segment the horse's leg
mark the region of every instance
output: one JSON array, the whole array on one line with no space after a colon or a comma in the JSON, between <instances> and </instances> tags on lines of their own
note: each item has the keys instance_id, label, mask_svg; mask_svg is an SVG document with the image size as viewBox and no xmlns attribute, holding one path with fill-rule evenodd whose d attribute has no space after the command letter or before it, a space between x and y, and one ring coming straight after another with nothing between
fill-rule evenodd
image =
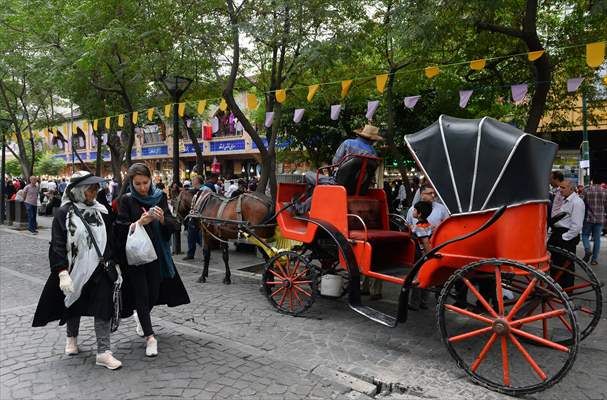
<instances>
[{"instance_id":1,"label":"horse's leg","mask_svg":"<svg viewBox=\"0 0 607 400\"><path fill-rule=\"evenodd\" d=\"M225 284L231 284L231 274L229 266L228 244L229 243L225 242L221 244L222 250L223 261L224 261L226 271L225 276L223 282Z\"/></svg>"},{"instance_id":2,"label":"horse's leg","mask_svg":"<svg viewBox=\"0 0 607 400\"><path fill-rule=\"evenodd\" d=\"M203 234L203 270L201 275L196 282L201 283L205 283L208 276L208 272L211 254L209 238L205 231Z\"/></svg>"}]
</instances>

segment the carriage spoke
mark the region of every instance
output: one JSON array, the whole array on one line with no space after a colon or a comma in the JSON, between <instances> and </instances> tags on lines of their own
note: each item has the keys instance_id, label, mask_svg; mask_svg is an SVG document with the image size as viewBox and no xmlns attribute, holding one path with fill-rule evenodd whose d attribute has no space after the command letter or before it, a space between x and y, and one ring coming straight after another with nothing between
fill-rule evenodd
<instances>
[{"instance_id":1,"label":"carriage spoke","mask_svg":"<svg viewBox=\"0 0 607 400\"><path fill-rule=\"evenodd\" d=\"M562 314L566 313L564 309L560 309L562 310L557 310L562 312L558 316L558 317L565 326L569 331L569 332L573 333L573 330L571 326L568 322L563 316ZM548 301L548 305L553 311L557 311L551 301Z\"/></svg>"},{"instance_id":2,"label":"carriage spoke","mask_svg":"<svg viewBox=\"0 0 607 400\"><path fill-rule=\"evenodd\" d=\"M510 339L518 349L521 353L525 359L531 366L540 378L544 381L548 378L547 377L540 367L537 364L527 351L526 351L522 345L515 336L510 333L509 336Z\"/></svg>"},{"instance_id":3,"label":"carriage spoke","mask_svg":"<svg viewBox=\"0 0 607 400\"><path fill-rule=\"evenodd\" d=\"M293 268L293 271L291 271L290 276L294 275L297 271L301 263L300 259L297 259L297 260Z\"/></svg>"},{"instance_id":4,"label":"carriage spoke","mask_svg":"<svg viewBox=\"0 0 607 400\"><path fill-rule=\"evenodd\" d=\"M292 289L288 291L289 295L289 309L292 313L293 309L293 291Z\"/></svg>"},{"instance_id":5,"label":"carriage spoke","mask_svg":"<svg viewBox=\"0 0 607 400\"><path fill-rule=\"evenodd\" d=\"M546 340L548 337L548 320L549 319L546 318L542 319L542 330L543 336ZM546 313L546 303L544 302L542 302L542 313Z\"/></svg>"},{"instance_id":6,"label":"carriage spoke","mask_svg":"<svg viewBox=\"0 0 607 400\"><path fill-rule=\"evenodd\" d=\"M293 288L300 291L310 297L312 297L312 294L301 288L297 285L296 285L294 286L293 287Z\"/></svg>"},{"instance_id":7,"label":"carriage spoke","mask_svg":"<svg viewBox=\"0 0 607 400\"><path fill-rule=\"evenodd\" d=\"M503 379L504 385L509 386L510 386L509 362L507 345L507 341L505 335L500 338L501 340L502 365L503 373Z\"/></svg>"},{"instance_id":8,"label":"carriage spoke","mask_svg":"<svg viewBox=\"0 0 607 400\"><path fill-rule=\"evenodd\" d=\"M301 285L304 284L309 284L313 282L310 280L306 280L308 281L293 281L293 284Z\"/></svg>"},{"instance_id":9,"label":"carriage spoke","mask_svg":"<svg viewBox=\"0 0 607 400\"><path fill-rule=\"evenodd\" d=\"M578 289L582 289L593 285L592 284L591 282L587 282L585 283L584 283L569 287L562 289L567 293L568 293Z\"/></svg>"},{"instance_id":10,"label":"carriage spoke","mask_svg":"<svg viewBox=\"0 0 607 400\"><path fill-rule=\"evenodd\" d=\"M553 349L568 353L569 349L566 347L549 340L542 338L524 331L516 328L511 327L511 330L518 335L537 342Z\"/></svg>"},{"instance_id":11,"label":"carriage spoke","mask_svg":"<svg viewBox=\"0 0 607 400\"><path fill-rule=\"evenodd\" d=\"M287 295L288 290L285 289L283 292L283 293L279 302L279 305L281 308L286 298L286 293Z\"/></svg>"},{"instance_id":12,"label":"carriage spoke","mask_svg":"<svg viewBox=\"0 0 607 400\"><path fill-rule=\"evenodd\" d=\"M284 285L284 282L282 281L268 281L266 282L265 283L265 284L270 285Z\"/></svg>"},{"instance_id":13,"label":"carriage spoke","mask_svg":"<svg viewBox=\"0 0 607 400\"><path fill-rule=\"evenodd\" d=\"M467 278L462 278L464 282L468 287L470 290L477 298L485 308L493 317L497 318L498 316L495 311L488 303L485 299L472 284Z\"/></svg>"},{"instance_id":14,"label":"carriage spoke","mask_svg":"<svg viewBox=\"0 0 607 400\"><path fill-rule=\"evenodd\" d=\"M502 287L501 272L499 266L496 265L495 268L496 289L497 293L496 293L498 305L498 311L500 316L504 316L504 307L503 294Z\"/></svg>"},{"instance_id":15,"label":"carriage spoke","mask_svg":"<svg viewBox=\"0 0 607 400\"><path fill-rule=\"evenodd\" d=\"M273 297L285 289L284 285L283 287L282 285L280 288L273 292L272 291L271 297Z\"/></svg>"},{"instance_id":16,"label":"carriage spoke","mask_svg":"<svg viewBox=\"0 0 607 400\"><path fill-rule=\"evenodd\" d=\"M446 308L452 311L469 317L486 323L491 324L493 321L490 319L481 315L476 314L469 311L452 305L446 304L445 307Z\"/></svg>"},{"instance_id":17,"label":"carriage spoke","mask_svg":"<svg viewBox=\"0 0 607 400\"><path fill-rule=\"evenodd\" d=\"M448 340L450 342L455 342L478 336L491 331L493 330L493 326L488 326L490 327L486 327L462 334L450 337Z\"/></svg>"},{"instance_id":18,"label":"carriage spoke","mask_svg":"<svg viewBox=\"0 0 607 400\"><path fill-rule=\"evenodd\" d=\"M310 270L308 269L310 268L305 268L302 272L298 273L293 279L293 281L295 281L301 277Z\"/></svg>"},{"instance_id":19,"label":"carriage spoke","mask_svg":"<svg viewBox=\"0 0 607 400\"><path fill-rule=\"evenodd\" d=\"M561 316L566 313L565 309L554 310L547 312L531 316L512 321L510 325L519 327L518 326L522 325L539 320L544 320L550 318L557 317Z\"/></svg>"},{"instance_id":20,"label":"carriage spoke","mask_svg":"<svg viewBox=\"0 0 607 400\"><path fill-rule=\"evenodd\" d=\"M535 287L537 282L537 278L533 278L533 279L529 284L529 285L522 294L521 296L510 311L510 312L506 318L507 320L511 320L512 318L518 311Z\"/></svg>"},{"instance_id":21,"label":"carriage spoke","mask_svg":"<svg viewBox=\"0 0 607 400\"><path fill-rule=\"evenodd\" d=\"M299 302L302 307L306 307L305 306L303 302L299 296L297 292L298 291L293 291L293 293L295 297Z\"/></svg>"},{"instance_id":22,"label":"carriage spoke","mask_svg":"<svg viewBox=\"0 0 607 400\"><path fill-rule=\"evenodd\" d=\"M275 270L269 269L269 272L273 274L275 276L281 280L285 280L286 278L283 276L274 271Z\"/></svg>"},{"instance_id":23,"label":"carriage spoke","mask_svg":"<svg viewBox=\"0 0 607 400\"><path fill-rule=\"evenodd\" d=\"M484 359L494 343L497 337L497 336L494 332L492 335L485 345L481 351L479 355L470 368L472 372L476 372L481 363Z\"/></svg>"}]
</instances>

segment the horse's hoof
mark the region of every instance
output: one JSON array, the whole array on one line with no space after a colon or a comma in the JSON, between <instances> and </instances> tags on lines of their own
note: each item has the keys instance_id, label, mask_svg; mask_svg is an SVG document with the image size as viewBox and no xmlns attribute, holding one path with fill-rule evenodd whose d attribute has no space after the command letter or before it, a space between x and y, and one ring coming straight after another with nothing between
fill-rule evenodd
<instances>
[{"instance_id":1,"label":"horse's hoof","mask_svg":"<svg viewBox=\"0 0 607 400\"><path fill-rule=\"evenodd\" d=\"M227 285L231 284L231 279L229 277L226 277L223 279L223 283Z\"/></svg>"},{"instance_id":2,"label":"horse's hoof","mask_svg":"<svg viewBox=\"0 0 607 400\"><path fill-rule=\"evenodd\" d=\"M206 278L202 276L197 279L197 283L206 283Z\"/></svg>"}]
</instances>

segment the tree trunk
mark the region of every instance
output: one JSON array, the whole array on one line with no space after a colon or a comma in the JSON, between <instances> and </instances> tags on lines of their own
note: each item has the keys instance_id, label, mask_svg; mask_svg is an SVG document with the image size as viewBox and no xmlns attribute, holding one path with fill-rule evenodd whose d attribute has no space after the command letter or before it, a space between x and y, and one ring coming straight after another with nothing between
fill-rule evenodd
<instances>
[{"instance_id":1,"label":"tree trunk","mask_svg":"<svg viewBox=\"0 0 607 400\"><path fill-rule=\"evenodd\" d=\"M186 130L194 148L196 155L196 165L199 175L204 175L203 154L202 149L200 144L192 128L187 126L187 122L185 118L182 118L183 123Z\"/></svg>"},{"instance_id":2,"label":"tree trunk","mask_svg":"<svg viewBox=\"0 0 607 400\"><path fill-rule=\"evenodd\" d=\"M102 172L103 159L102 150L102 140L101 135L98 135L97 132L93 132L96 138L96 163L95 172L96 176L101 176Z\"/></svg>"}]
</instances>

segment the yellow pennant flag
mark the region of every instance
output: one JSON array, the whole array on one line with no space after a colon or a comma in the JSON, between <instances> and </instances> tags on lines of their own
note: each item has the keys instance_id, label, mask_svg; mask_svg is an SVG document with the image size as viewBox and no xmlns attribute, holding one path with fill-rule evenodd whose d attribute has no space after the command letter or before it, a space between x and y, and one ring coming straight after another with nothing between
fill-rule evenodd
<instances>
[{"instance_id":1,"label":"yellow pennant flag","mask_svg":"<svg viewBox=\"0 0 607 400\"><path fill-rule=\"evenodd\" d=\"M251 110L257 108L258 104L256 95L251 93L247 93L247 108Z\"/></svg>"},{"instance_id":2,"label":"yellow pennant flag","mask_svg":"<svg viewBox=\"0 0 607 400\"><path fill-rule=\"evenodd\" d=\"M111 117L106 117L105 120L105 127L106 129L110 129L111 125Z\"/></svg>"},{"instance_id":3,"label":"yellow pennant flag","mask_svg":"<svg viewBox=\"0 0 607 400\"><path fill-rule=\"evenodd\" d=\"M98 119L95 119L93 122L93 130L96 131L98 130Z\"/></svg>"},{"instance_id":4,"label":"yellow pennant flag","mask_svg":"<svg viewBox=\"0 0 607 400\"><path fill-rule=\"evenodd\" d=\"M56 137L58 132L58 131L57 127L53 127L52 130L53 133Z\"/></svg>"},{"instance_id":5,"label":"yellow pennant flag","mask_svg":"<svg viewBox=\"0 0 607 400\"><path fill-rule=\"evenodd\" d=\"M474 60L470 62L470 65L469 65L472 70L479 71L485 68L486 64L486 59L477 59L479 60Z\"/></svg>"},{"instance_id":6,"label":"yellow pennant flag","mask_svg":"<svg viewBox=\"0 0 607 400\"><path fill-rule=\"evenodd\" d=\"M170 116L171 110L171 104L166 104L164 107L164 116L168 118Z\"/></svg>"},{"instance_id":7,"label":"yellow pennant flag","mask_svg":"<svg viewBox=\"0 0 607 400\"><path fill-rule=\"evenodd\" d=\"M118 117L118 125L119 127L123 127L124 125L124 114L120 114Z\"/></svg>"},{"instance_id":8,"label":"yellow pennant flag","mask_svg":"<svg viewBox=\"0 0 607 400\"><path fill-rule=\"evenodd\" d=\"M206 107L206 100L200 100L198 103L197 110L198 114L202 114L204 111Z\"/></svg>"},{"instance_id":9,"label":"yellow pennant flag","mask_svg":"<svg viewBox=\"0 0 607 400\"><path fill-rule=\"evenodd\" d=\"M73 122L72 125L72 135L77 134L77 132L78 126L76 122Z\"/></svg>"},{"instance_id":10,"label":"yellow pennant flag","mask_svg":"<svg viewBox=\"0 0 607 400\"><path fill-rule=\"evenodd\" d=\"M603 62L605 58L605 42L597 42L595 43L590 43L586 45L586 57L587 65L592 68L596 68L600 66Z\"/></svg>"},{"instance_id":11,"label":"yellow pennant flag","mask_svg":"<svg viewBox=\"0 0 607 400\"><path fill-rule=\"evenodd\" d=\"M431 79L436 76L440 73L440 69L436 66L429 66L431 67L426 67L424 71L425 71L425 76L429 79Z\"/></svg>"},{"instance_id":12,"label":"yellow pennant flag","mask_svg":"<svg viewBox=\"0 0 607 400\"><path fill-rule=\"evenodd\" d=\"M389 76L388 74L382 74L380 75L376 75L376 82L377 90L380 92L378 93L383 93Z\"/></svg>"},{"instance_id":13,"label":"yellow pennant flag","mask_svg":"<svg viewBox=\"0 0 607 400\"><path fill-rule=\"evenodd\" d=\"M341 82L342 91L341 89L341 98L343 98L347 96L350 89L351 85L353 81L351 80L345 80Z\"/></svg>"},{"instance_id":14,"label":"yellow pennant flag","mask_svg":"<svg viewBox=\"0 0 607 400\"><path fill-rule=\"evenodd\" d=\"M224 111L226 110L228 106L226 100L222 98L219 105L219 109L222 111Z\"/></svg>"},{"instance_id":15,"label":"yellow pennant flag","mask_svg":"<svg viewBox=\"0 0 607 400\"><path fill-rule=\"evenodd\" d=\"M138 111L134 111L132 114L132 118L131 119L133 124L137 124L138 120Z\"/></svg>"},{"instance_id":16,"label":"yellow pennant flag","mask_svg":"<svg viewBox=\"0 0 607 400\"><path fill-rule=\"evenodd\" d=\"M178 104L178 113L179 117L183 117L185 112L185 102L182 102Z\"/></svg>"},{"instance_id":17,"label":"yellow pennant flag","mask_svg":"<svg viewBox=\"0 0 607 400\"><path fill-rule=\"evenodd\" d=\"M67 138L68 130L68 125L66 122L63 126L63 134L66 135Z\"/></svg>"},{"instance_id":18,"label":"yellow pennant flag","mask_svg":"<svg viewBox=\"0 0 607 400\"><path fill-rule=\"evenodd\" d=\"M286 92L284 89L280 89L275 92L275 96L277 101L282 104L283 103L285 102L286 98Z\"/></svg>"},{"instance_id":19,"label":"yellow pennant flag","mask_svg":"<svg viewBox=\"0 0 607 400\"><path fill-rule=\"evenodd\" d=\"M603 83L607 86L607 77L606 75L603 79Z\"/></svg>"},{"instance_id":20,"label":"yellow pennant flag","mask_svg":"<svg viewBox=\"0 0 607 400\"><path fill-rule=\"evenodd\" d=\"M308 87L307 101L310 102L311 102L314 96L318 90L320 85L316 84Z\"/></svg>"},{"instance_id":21,"label":"yellow pennant flag","mask_svg":"<svg viewBox=\"0 0 607 400\"><path fill-rule=\"evenodd\" d=\"M82 127L83 131L88 133L88 129L89 123L88 125L88 120L84 120L82 124Z\"/></svg>"},{"instance_id":22,"label":"yellow pennant flag","mask_svg":"<svg viewBox=\"0 0 607 400\"><path fill-rule=\"evenodd\" d=\"M148 121L152 121L154 112L154 108L152 107L150 108L148 108L147 113L147 117Z\"/></svg>"},{"instance_id":23,"label":"yellow pennant flag","mask_svg":"<svg viewBox=\"0 0 607 400\"><path fill-rule=\"evenodd\" d=\"M45 128L44 130L44 134L45 138L48 138L49 133L48 128Z\"/></svg>"},{"instance_id":24,"label":"yellow pennant flag","mask_svg":"<svg viewBox=\"0 0 607 400\"><path fill-rule=\"evenodd\" d=\"M538 59L544 54L544 50L539 50L537 51L529 52L528 55L528 60L533 62L534 61Z\"/></svg>"}]
</instances>

